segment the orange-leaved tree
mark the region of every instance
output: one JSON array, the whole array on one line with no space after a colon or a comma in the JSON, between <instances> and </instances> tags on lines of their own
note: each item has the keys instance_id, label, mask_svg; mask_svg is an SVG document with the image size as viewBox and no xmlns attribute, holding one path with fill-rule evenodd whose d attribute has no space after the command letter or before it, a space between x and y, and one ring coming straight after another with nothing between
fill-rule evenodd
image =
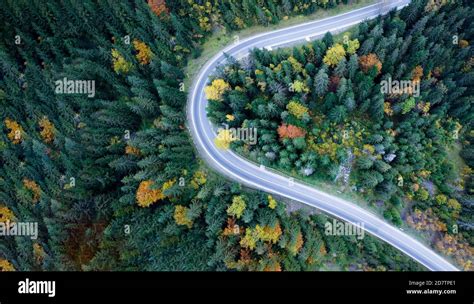
<instances>
[{"instance_id":1,"label":"orange-leaved tree","mask_svg":"<svg viewBox=\"0 0 474 304\"><path fill-rule=\"evenodd\" d=\"M290 124L282 124L282 125L278 127L277 131L279 135L280 139L287 138L293 138L304 137L306 133L306 131L300 128Z\"/></svg>"},{"instance_id":2,"label":"orange-leaved tree","mask_svg":"<svg viewBox=\"0 0 474 304\"><path fill-rule=\"evenodd\" d=\"M377 70L377 74L381 72L382 67L382 63L381 62L375 54L371 53L370 54L364 55L359 58L359 64L361 69L366 73L374 66L375 66Z\"/></svg>"}]
</instances>

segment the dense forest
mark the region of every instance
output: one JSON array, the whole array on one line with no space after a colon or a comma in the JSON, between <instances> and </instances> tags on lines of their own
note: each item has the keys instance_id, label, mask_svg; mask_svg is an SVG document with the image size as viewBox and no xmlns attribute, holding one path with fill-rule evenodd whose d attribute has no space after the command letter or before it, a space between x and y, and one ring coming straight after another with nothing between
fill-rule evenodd
<instances>
[{"instance_id":1,"label":"dense forest","mask_svg":"<svg viewBox=\"0 0 474 304\"><path fill-rule=\"evenodd\" d=\"M339 189L355 194L367 201L388 220L399 226L405 226L422 231L425 238L441 253L452 258L465 270L473 269L472 197L474 193L472 140L473 134L473 52L470 46L474 35L472 21L473 7L465 2L436 4L431 1L413 1L407 8L359 25L347 32L334 37L328 32L322 39L300 46L272 51L255 49L249 58L239 61L229 58L228 63L215 74L206 91L209 100L208 115L215 124L238 128L254 128L258 130L258 144L252 145L231 136L218 136L221 147L227 145L254 161L303 178L307 181L316 180L332 183Z\"/></svg>"},{"instance_id":2,"label":"dense forest","mask_svg":"<svg viewBox=\"0 0 474 304\"><path fill-rule=\"evenodd\" d=\"M298 14L310 14L320 9L331 9L348 1L262 0L227 1L159 0L112 1L100 0L35 2L4 0L0 12L0 124L0 221L37 222L39 227L38 238L4 237L0 238L0 270L336 270L419 270L423 268L390 246L370 236L360 240L353 236L334 237L323 234L326 216L305 211L287 212L286 202L263 193L254 192L219 177L198 160L187 131L185 114L186 92L183 69L190 58L200 56L201 44L220 28L235 30L258 24L269 25ZM413 27L413 41L419 41L420 60L425 61L430 51L420 48L431 44L421 33L428 24L446 24L446 29L438 29L437 36L453 30L456 24L461 30L461 19L447 10L422 19L424 1L404 9L402 17L412 21L404 21L392 15L377 28L373 23L362 25L358 36L362 46L357 53L381 49L380 40L386 40L383 28L393 27L394 43L402 43L405 31ZM444 46L437 53L445 65L432 75L433 80L444 79L443 84L430 100L434 111L437 97L451 96L452 101L438 100L439 115L450 115L465 126L470 108L463 108L470 91L471 62L461 62L471 51L467 45L460 51ZM313 68L304 67L307 77L321 70L328 78L334 68L322 69L320 60L332 42L328 35L314 51ZM374 69L364 73L354 70L356 79L349 76L349 68L338 71L346 76L346 88L358 87L347 82L370 84L378 77ZM265 72L272 59L283 61L284 53L255 52L251 58ZM327 94L300 96L300 106L310 107L311 100L331 98L338 103L338 89L331 96ZM249 85L247 93L238 95L241 99L258 97L262 105L269 92L256 90ZM229 100L230 90L211 115L218 123ZM235 114L235 124L252 119L252 110ZM92 91L74 90L75 81L85 82ZM470 210L461 209L459 217L469 223ZM468 163L471 154L466 142L462 154ZM469 8L455 7L460 16L467 16ZM402 75L418 63L417 59L401 70ZM305 63L307 56L300 50L297 62ZM444 208L431 208L436 215L446 209L451 212L447 204ZM454 93L457 83L464 83L462 92ZM239 80L222 75L235 87ZM464 32L460 39L468 42L470 33ZM290 118L300 129L310 125L300 125L296 118ZM426 76L437 65L424 67ZM246 70L248 78L257 77L253 71ZM444 130L445 120L441 120L438 132ZM408 44L399 53L414 48ZM469 138L464 131L461 136L467 142ZM415 26L420 18L426 23ZM260 73L261 80L271 77ZM68 80L74 81L71 91ZM459 67L467 71L460 75ZM429 208L431 199L424 204Z\"/></svg>"}]
</instances>

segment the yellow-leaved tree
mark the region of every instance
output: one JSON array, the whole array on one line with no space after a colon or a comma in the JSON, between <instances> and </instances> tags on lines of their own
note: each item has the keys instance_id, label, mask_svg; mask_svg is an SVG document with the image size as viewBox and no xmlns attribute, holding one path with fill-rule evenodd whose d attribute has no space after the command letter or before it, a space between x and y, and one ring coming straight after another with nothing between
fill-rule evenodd
<instances>
[{"instance_id":1,"label":"yellow-leaved tree","mask_svg":"<svg viewBox=\"0 0 474 304\"><path fill-rule=\"evenodd\" d=\"M347 53L349 54L353 54L359 49L360 45L359 40L357 39L352 39L354 40L349 40L346 45Z\"/></svg>"},{"instance_id":2,"label":"yellow-leaved tree","mask_svg":"<svg viewBox=\"0 0 474 304\"><path fill-rule=\"evenodd\" d=\"M175 183L176 181L176 179L172 179L167 181L163 184L162 189L162 193L164 194L166 190L170 189ZM166 195L169 196L171 195Z\"/></svg>"},{"instance_id":3,"label":"yellow-leaved tree","mask_svg":"<svg viewBox=\"0 0 474 304\"><path fill-rule=\"evenodd\" d=\"M293 68L294 72L299 73L303 71L303 65L299 62L292 56L291 55L288 59Z\"/></svg>"},{"instance_id":4,"label":"yellow-leaved tree","mask_svg":"<svg viewBox=\"0 0 474 304\"><path fill-rule=\"evenodd\" d=\"M15 121L8 118L7 117L4 122L7 129L11 130L10 131L7 135L7 136L14 144L18 144L21 143L24 137L24 132L21 126Z\"/></svg>"},{"instance_id":5,"label":"yellow-leaved tree","mask_svg":"<svg viewBox=\"0 0 474 304\"><path fill-rule=\"evenodd\" d=\"M301 92L309 93L310 89L308 87L304 82L299 80L295 80L291 85L293 90L298 93L303 93Z\"/></svg>"},{"instance_id":6,"label":"yellow-leaved tree","mask_svg":"<svg viewBox=\"0 0 474 304\"><path fill-rule=\"evenodd\" d=\"M200 186L205 184L206 182L207 181L205 172L201 171L196 171L193 175L193 177L191 181L191 185L194 189L198 189L199 187Z\"/></svg>"},{"instance_id":7,"label":"yellow-leaved tree","mask_svg":"<svg viewBox=\"0 0 474 304\"><path fill-rule=\"evenodd\" d=\"M14 213L7 207L4 205L0 205L0 222L4 222L3 223L10 221L14 221L15 217L14 218Z\"/></svg>"},{"instance_id":8,"label":"yellow-leaved tree","mask_svg":"<svg viewBox=\"0 0 474 304\"><path fill-rule=\"evenodd\" d=\"M140 64L144 65L149 64L153 56L153 54L149 46L148 46L143 42L136 39L133 42L134 47L137 52L136 57Z\"/></svg>"},{"instance_id":9,"label":"yellow-leaved tree","mask_svg":"<svg viewBox=\"0 0 474 304\"><path fill-rule=\"evenodd\" d=\"M39 201L41 194L41 190L37 183L32 180L25 178L24 177L23 182L24 187L30 191L32 195L32 201L33 203L37 203Z\"/></svg>"},{"instance_id":10,"label":"yellow-leaved tree","mask_svg":"<svg viewBox=\"0 0 474 304\"><path fill-rule=\"evenodd\" d=\"M258 239L255 233L255 230L251 229L252 228L247 228L245 231L245 235L240 241L240 243L241 247L250 249L251 250L255 249L256 245L256 243Z\"/></svg>"},{"instance_id":11,"label":"yellow-leaved tree","mask_svg":"<svg viewBox=\"0 0 474 304\"><path fill-rule=\"evenodd\" d=\"M299 119L302 119L306 113L307 114L309 113L308 108L296 101L290 101L287 105L287 107L286 107L289 113L293 115Z\"/></svg>"},{"instance_id":12,"label":"yellow-leaved tree","mask_svg":"<svg viewBox=\"0 0 474 304\"><path fill-rule=\"evenodd\" d=\"M412 72L412 81L416 83L416 82L420 82L421 78L423 75L423 68L419 65L417 66L416 66Z\"/></svg>"},{"instance_id":13,"label":"yellow-leaved tree","mask_svg":"<svg viewBox=\"0 0 474 304\"><path fill-rule=\"evenodd\" d=\"M187 214L189 209L189 208L186 207L181 205L177 205L176 207L175 205L174 218L175 222L179 225L183 225L189 227L187 228L191 228L193 224L192 220L190 219L189 218Z\"/></svg>"},{"instance_id":14,"label":"yellow-leaved tree","mask_svg":"<svg viewBox=\"0 0 474 304\"><path fill-rule=\"evenodd\" d=\"M279 223L275 223L277 224L272 227L267 225L264 226L256 225L255 230L256 230L256 234L260 240L271 243L276 244L280 237L282 233L281 227Z\"/></svg>"},{"instance_id":15,"label":"yellow-leaved tree","mask_svg":"<svg viewBox=\"0 0 474 304\"><path fill-rule=\"evenodd\" d=\"M345 57L346 53L344 48L341 44L337 43L332 47L327 50L326 54L323 59L323 61L326 65L331 66L335 66Z\"/></svg>"},{"instance_id":16,"label":"yellow-leaved tree","mask_svg":"<svg viewBox=\"0 0 474 304\"><path fill-rule=\"evenodd\" d=\"M277 201L270 195L268 195L268 205L270 209L275 209L277 205Z\"/></svg>"},{"instance_id":17,"label":"yellow-leaved tree","mask_svg":"<svg viewBox=\"0 0 474 304\"><path fill-rule=\"evenodd\" d=\"M282 233L281 225L277 222L273 227L266 225L264 226L256 225L255 228L247 228L246 231L245 236L241 239L240 243L241 247L246 248L252 250L256 248L256 242L260 240L260 241L267 242L271 244L276 244L278 241Z\"/></svg>"},{"instance_id":18,"label":"yellow-leaved tree","mask_svg":"<svg viewBox=\"0 0 474 304\"><path fill-rule=\"evenodd\" d=\"M50 143L54 140L55 136L55 130L54 126L45 115L39 122L39 125L41 129L40 134L45 143Z\"/></svg>"},{"instance_id":19,"label":"yellow-leaved tree","mask_svg":"<svg viewBox=\"0 0 474 304\"><path fill-rule=\"evenodd\" d=\"M391 106L390 102L384 102L384 113L389 116L392 116L393 114L393 110Z\"/></svg>"},{"instance_id":20,"label":"yellow-leaved tree","mask_svg":"<svg viewBox=\"0 0 474 304\"><path fill-rule=\"evenodd\" d=\"M246 207L246 203L242 196L234 196L232 199L232 204L228 207L227 212L228 215L233 216L234 216L239 219L242 215Z\"/></svg>"},{"instance_id":21,"label":"yellow-leaved tree","mask_svg":"<svg viewBox=\"0 0 474 304\"><path fill-rule=\"evenodd\" d=\"M140 156L141 154L141 152L139 148L129 145L128 144L125 148L125 154L129 155Z\"/></svg>"},{"instance_id":22,"label":"yellow-leaved tree","mask_svg":"<svg viewBox=\"0 0 474 304\"><path fill-rule=\"evenodd\" d=\"M0 272L2 272L15 271L15 269L11 263L8 260L0 258Z\"/></svg>"},{"instance_id":23,"label":"yellow-leaved tree","mask_svg":"<svg viewBox=\"0 0 474 304\"><path fill-rule=\"evenodd\" d=\"M132 64L131 63L126 61L124 57L122 56L118 50L114 49L112 49L112 59L113 67L114 71L118 74L122 73L126 73L132 68Z\"/></svg>"},{"instance_id":24,"label":"yellow-leaved tree","mask_svg":"<svg viewBox=\"0 0 474 304\"><path fill-rule=\"evenodd\" d=\"M161 189L159 188L154 189L154 182L150 180L146 180L141 182L136 193L136 199L139 206L143 207L147 207L156 202L165 198L163 194Z\"/></svg>"},{"instance_id":25,"label":"yellow-leaved tree","mask_svg":"<svg viewBox=\"0 0 474 304\"><path fill-rule=\"evenodd\" d=\"M230 89L230 85L222 79L216 79L212 81L211 85L207 86L206 86L205 90L206 98L209 100L214 100L218 101L222 100L222 96L224 92Z\"/></svg>"}]
</instances>

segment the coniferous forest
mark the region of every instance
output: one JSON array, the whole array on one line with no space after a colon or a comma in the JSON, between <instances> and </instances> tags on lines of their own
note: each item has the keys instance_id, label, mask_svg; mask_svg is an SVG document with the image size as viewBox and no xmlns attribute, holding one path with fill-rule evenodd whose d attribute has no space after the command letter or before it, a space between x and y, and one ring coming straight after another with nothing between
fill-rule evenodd
<instances>
[{"instance_id":1,"label":"coniferous forest","mask_svg":"<svg viewBox=\"0 0 474 304\"><path fill-rule=\"evenodd\" d=\"M47 1L1 0L0 15L0 221L38 222L38 238L0 237L0 271L102 270L151 271L237 270L241 271L320 270L421 270L425 268L391 246L367 234L361 241L355 236L332 237L324 233L325 222L332 219L316 211L296 206L291 213L288 206L295 203L227 181L200 160L186 126L187 91L185 69L189 61L200 57L205 43L218 29L234 32L257 25L269 26L297 15L310 15L320 10L330 10L357 2L346 0L207 0L120 0ZM358 25L339 35L326 34L324 38L307 44L272 51L255 50L242 61L233 60L219 69L206 90L210 98L208 116L215 123L259 128L258 144L252 147L236 140L224 144L252 160L308 180L329 183L364 199L388 221L419 233L432 247L465 270L472 270L473 236L472 229L473 107L473 6L469 0L438 4L430 0L416 0L402 10ZM419 84L420 94L411 91L400 94L381 94L381 82L390 78L411 80ZM70 89L81 80L85 91Z\"/></svg>"}]
</instances>

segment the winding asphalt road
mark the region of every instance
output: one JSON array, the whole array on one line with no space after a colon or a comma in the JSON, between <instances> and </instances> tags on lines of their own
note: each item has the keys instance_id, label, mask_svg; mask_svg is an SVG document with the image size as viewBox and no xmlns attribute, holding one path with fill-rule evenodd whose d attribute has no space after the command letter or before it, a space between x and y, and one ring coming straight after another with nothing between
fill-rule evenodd
<instances>
[{"instance_id":1,"label":"winding asphalt road","mask_svg":"<svg viewBox=\"0 0 474 304\"><path fill-rule=\"evenodd\" d=\"M347 201L303 184L260 166L256 165L228 150L222 150L216 147L214 143L216 131L207 117L206 111L207 101L204 92L209 76L214 72L215 68L226 61L224 52L236 58L241 58L247 55L252 48L264 48L271 49L320 38L328 31L339 32L362 21L370 19L395 7L399 9L408 4L410 0L385 0L384 2L371 5L339 15L299 25L254 36L231 45L215 56L201 69L193 84L189 97L187 112L189 128L196 146L200 154L213 169L235 181L250 187L291 199L319 209L336 218L355 224L363 224L364 229L368 232L393 246L420 263L430 270L435 271L454 271L459 270L431 249L399 229L389 224L372 212Z\"/></svg>"}]
</instances>

